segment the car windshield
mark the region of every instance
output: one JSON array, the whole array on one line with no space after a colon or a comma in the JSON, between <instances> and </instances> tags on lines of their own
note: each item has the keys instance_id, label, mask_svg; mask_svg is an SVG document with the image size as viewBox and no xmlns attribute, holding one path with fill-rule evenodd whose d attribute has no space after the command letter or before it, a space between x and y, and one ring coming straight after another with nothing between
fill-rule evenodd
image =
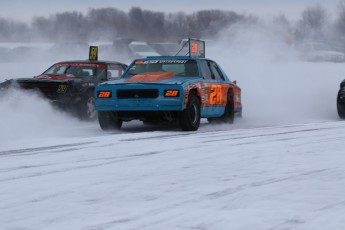
<instances>
[{"instance_id":1,"label":"car windshield","mask_svg":"<svg viewBox=\"0 0 345 230\"><path fill-rule=\"evenodd\" d=\"M195 60L136 60L133 65L131 65L129 70L125 76L123 77L128 78L138 74L150 72L173 72L175 76L184 76L195 77L199 76L199 73L197 64Z\"/></svg>"},{"instance_id":2,"label":"car windshield","mask_svg":"<svg viewBox=\"0 0 345 230\"><path fill-rule=\"evenodd\" d=\"M43 74L62 75L72 75L77 78L90 78L94 76L98 75L103 71L104 73L105 67L106 66L100 65L88 64L82 65L84 64L56 64L44 72Z\"/></svg>"}]
</instances>

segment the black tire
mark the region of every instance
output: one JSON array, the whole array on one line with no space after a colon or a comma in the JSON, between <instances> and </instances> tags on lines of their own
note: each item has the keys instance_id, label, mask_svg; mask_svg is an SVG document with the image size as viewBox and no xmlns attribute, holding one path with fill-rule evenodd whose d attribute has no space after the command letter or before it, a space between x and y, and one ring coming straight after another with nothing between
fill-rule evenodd
<instances>
[{"instance_id":1,"label":"black tire","mask_svg":"<svg viewBox=\"0 0 345 230\"><path fill-rule=\"evenodd\" d=\"M338 92L337 99L337 110L338 114L341 119L345 119L345 103L342 101L344 101L343 97L344 97L343 95L345 90L343 89L345 88L341 88Z\"/></svg>"},{"instance_id":2,"label":"black tire","mask_svg":"<svg viewBox=\"0 0 345 230\"><path fill-rule=\"evenodd\" d=\"M207 118L207 121L210 123L214 123L215 122L215 118Z\"/></svg>"},{"instance_id":3,"label":"black tire","mask_svg":"<svg viewBox=\"0 0 345 230\"><path fill-rule=\"evenodd\" d=\"M93 92L92 91L88 91L85 95L85 96L82 100L79 106L79 112L78 110L79 116L82 120L95 120L97 116L97 112L95 108L95 100L93 96Z\"/></svg>"},{"instance_id":4,"label":"black tire","mask_svg":"<svg viewBox=\"0 0 345 230\"><path fill-rule=\"evenodd\" d=\"M143 124L147 126L156 126L161 124L163 122L161 121L143 121Z\"/></svg>"},{"instance_id":5,"label":"black tire","mask_svg":"<svg viewBox=\"0 0 345 230\"><path fill-rule=\"evenodd\" d=\"M234 118L235 114L233 98L233 94L229 92L228 95L227 104L226 104L224 113L220 118L220 119L222 122L232 124L234 122Z\"/></svg>"},{"instance_id":6,"label":"black tire","mask_svg":"<svg viewBox=\"0 0 345 230\"><path fill-rule=\"evenodd\" d=\"M121 119L119 119L116 112L100 111L98 113L98 119L100 126L102 130L117 130L121 128L123 123Z\"/></svg>"},{"instance_id":7,"label":"black tire","mask_svg":"<svg viewBox=\"0 0 345 230\"><path fill-rule=\"evenodd\" d=\"M180 112L179 116L179 120L180 126L183 131L195 131L199 129L201 117L200 106L200 101L198 97L193 93L189 94L188 102L186 107L187 108Z\"/></svg>"},{"instance_id":8,"label":"black tire","mask_svg":"<svg viewBox=\"0 0 345 230\"><path fill-rule=\"evenodd\" d=\"M337 110L338 114L341 119L345 119L345 105L340 103L337 103Z\"/></svg>"},{"instance_id":9,"label":"black tire","mask_svg":"<svg viewBox=\"0 0 345 230\"><path fill-rule=\"evenodd\" d=\"M231 124L234 122L234 118L235 114L234 107L233 97L232 93L229 92L228 95L227 104L226 104L224 113L221 117L215 118L207 118L208 122L211 123L215 123L217 124L222 123L226 123Z\"/></svg>"}]
</instances>

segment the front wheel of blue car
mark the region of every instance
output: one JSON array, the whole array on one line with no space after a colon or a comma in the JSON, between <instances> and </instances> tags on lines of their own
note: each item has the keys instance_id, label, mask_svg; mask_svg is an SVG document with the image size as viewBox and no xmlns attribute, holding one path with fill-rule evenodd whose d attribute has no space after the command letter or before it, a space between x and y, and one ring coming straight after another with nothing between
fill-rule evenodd
<instances>
[{"instance_id":1,"label":"front wheel of blue car","mask_svg":"<svg viewBox=\"0 0 345 230\"><path fill-rule=\"evenodd\" d=\"M181 111L179 115L179 120L181 128L184 131L195 131L199 128L201 116L200 111L200 101L198 97L193 93L192 92L189 96L187 105L185 110Z\"/></svg>"},{"instance_id":2,"label":"front wheel of blue car","mask_svg":"<svg viewBox=\"0 0 345 230\"><path fill-rule=\"evenodd\" d=\"M98 119L100 126L102 130L113 130L120 129L123 123L121 119L119 119L116 112L100 111L98 113Z\"/></svg>"}]
</instances>

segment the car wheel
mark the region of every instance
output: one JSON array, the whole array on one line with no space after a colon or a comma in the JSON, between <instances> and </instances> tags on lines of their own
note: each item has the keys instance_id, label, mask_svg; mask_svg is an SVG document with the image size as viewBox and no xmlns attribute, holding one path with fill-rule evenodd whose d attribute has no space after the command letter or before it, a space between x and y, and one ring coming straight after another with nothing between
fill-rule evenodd
<instances>
[{"instance_id":1,"label":"car wheel","mask_svg":"<svg viewBox=\"0 0 345 230\"><path fill-rule=\"evenodd\" d=\"M179 116L179 120L181 128L184 131L195 131L199 128L201 116L200 107L200 101L198 97L193 93L189 94L188 102L186 107L187 108L180 112Z\"/></svg>"},{"instance_id":2,"label":"car wheel","mask_svg":"<svg viewBox=\"0 0 345 230\"><path fill-rule=\"evenodd\" d=\"M337 110L338 114L341 119L345 119L345 103L343 101L345 100L343 97L342 99L345 89L344 87L340 89L337 96Z\"/></svg>"},{"instance_id":3,"label":"car wheel","mask_svg":"<svg viewBox=\"0 0 345 230\"><path fill-rule=\"evenodd\" d=\"M234 121L235 112L234 109L233 97L231 93L228 94L227 104L226 104L224 113L221 117L213 118L207 118L208 122L211 123L219 124L220 123L227 123L232 124Z\"/></svg>"},{"instance_id":4,"label":"car wheel","mask_svg":"<svg viewBox=\"0 0 345 230\"><path fill-rule=\"evenodd\" d=\"M122 127L122 123L123 123L121 119L119 119L116 112L100 111L98 113L98 119L100 126L102 130L114 130L119 129Z\"/></svg>"},{"instance_id":5,"label":"car wheel","mask_svg":"<svg viewBox=\"0 0 345 230\"><path fill-rule=\"evenodd\" d=\"M92 91L88 91L85 96L82 100L80 105L79 112L80 118L84 120L92 120L96 119L97 113L97 112L95 108L95 100L93 96L93 92Z\"/></svg>"},{"instance_id":6,"label":"car wheel","mask_svg":"<svg viewBox=\"0 0 345 230\"><path fill-rule=\"evenodd\" d=\"M234 118L235 114L233 98L232 93L228 93L228 95L227 104L226 104L224 113L220 118L220 119L222 122L232 124L234 122Z\"/></svg>"},{"instance_id":7,"label":"car wheel","mask_svg":"<svg viewBox=\"0 0 345 230\"><path fill-rule=\"evenodd\" d=\"M337 110L338 114L341 119L345 119L345 105L340 103L337 103Z\"/></svg>"}]
</instances>

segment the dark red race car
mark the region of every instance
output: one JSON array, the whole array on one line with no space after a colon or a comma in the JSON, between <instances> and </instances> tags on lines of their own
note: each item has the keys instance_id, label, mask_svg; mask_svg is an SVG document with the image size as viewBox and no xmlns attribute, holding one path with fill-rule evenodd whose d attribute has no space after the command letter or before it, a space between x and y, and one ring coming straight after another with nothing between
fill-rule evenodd
<instances>
[{"instance_id":1,"label":"dark red race car","mask_svg":"<svg viewBox=\"0 0 345 230\"><path fill-rule=\"evenodd\" d=\"M67 61L56 63L40 75L30 78L9 79L0 84L0 90L17 87L17 88L36 91L40 93L51 102L61 108L71 111L76 112L80 118L90 120L95 118L97 114L94 104L93 92L95 87L102 82L120 77L128 65L118 62L102 61L78 60L76 61Z\"/></svg>"}]
</instances>

